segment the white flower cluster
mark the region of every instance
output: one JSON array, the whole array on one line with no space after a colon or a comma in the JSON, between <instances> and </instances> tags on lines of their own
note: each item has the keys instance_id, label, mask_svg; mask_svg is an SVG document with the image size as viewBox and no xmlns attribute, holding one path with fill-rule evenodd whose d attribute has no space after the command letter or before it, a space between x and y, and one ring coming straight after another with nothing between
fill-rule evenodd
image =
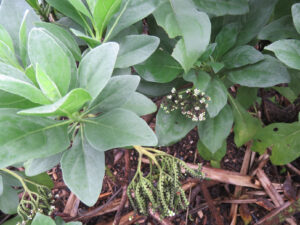
<instances>
[{"instance_id":1,"label":"white flower cluster","mask_svg":"<svg viewBox=\"0 0 300 225\"><path fill-rule=\"evenodd\" d=\"M173 87L171 91L171 94L167 95L166 98L161 105L161 108L167 113L180 109L182 114L196 122L198 121L202 121L206 119L205 114L206 116L206 109L208 106L208 101L211 101L211 98L205 94L205 92L200 90L196 88L192 89L187 89L183 91L179 92Z\"/></svg>"}]
</instances>

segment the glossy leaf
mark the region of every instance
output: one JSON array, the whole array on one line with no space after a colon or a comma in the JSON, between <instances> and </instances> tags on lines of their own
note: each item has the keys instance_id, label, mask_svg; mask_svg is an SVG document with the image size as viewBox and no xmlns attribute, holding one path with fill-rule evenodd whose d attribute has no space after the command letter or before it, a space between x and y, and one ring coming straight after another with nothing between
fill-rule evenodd
<instances>
[{"instance_id":1,"label":"glossy leaf","mask_svg":"<svg viewBox=\"0 0 300 225\"><path fill-rule=\"evenodd\" d=\"M47 104L51 102L43 95L43 94L40 90L31 84L15 78L3 75L0 74L0 89L9 93L21 96L35 103L40 104Z\"/></svg>"},{"instance_id":2,"label":"glossy leaf","mask_svg":"<svg viewBox=\"0 0 300 225\"><path fill-rule=\"evenodd\" d=\"M56 225L56 223L51 219L52 218L39 213L37 213L34 218L31 224L32 225Z\"/></svg>"},{"instance_id":3,"label":"glossy leaf","mask_svg":"<svg viewBox=\"0 0 300 225\"><path fill-rule=\"evenodd\" d=\"M228 78L233 82L244 86L253 87L270 87L282 83L290 83L290 77L288 72L285 66L284 66L274 58L265 54L265 59L258 63L244 67L238 70L234 70L227 73L229 74Z\"/></svg>"},{"instance_id":4,"label":"glossy leaf","mask_svg":"<svg viewBox=\"0 0 300 225\"><path fill-rule=\"evenodd\" d=\"M141 20L149 15L155 10L159 3L159 1L157 0L124 0L121 5L120 8L119 12L114 15L109 23L107 31L107 35L105 38L106 40L110 40L119 33L119 32L133 24Z\"/></svg>"},{"instance_id":5,"label":"glossy leaf","mask_svg":"<svg viewBox=\"0 0 300 225\"><path fill-rule=\"evenodd\" d=\"M218 115L219 113L227 103L227 92L226 88L222 82L223 81L221 81L217 79L213 79L208 85L206 92L207 95L210 96L211 100L212 101L208 102L208 106L207 111L210 117L212 118Z\"/></svg>"},{"instance_id":6,"label":"glossy leaf","mask_svg":"<svg viewBox=\"0 0 300 225\"><path fill-rule=\"evenodd\" d=\"M154 36L144 35L129 35L127 36L122 38L122 39L119 44L120 44L120 48L116 63L116 68L126 68L140 63L144 61L152 55L157 48L159 44L159 40L158 38Z\"/></svg>"},{"instance_id":7,"label":"glossy leaf","mask_svg":"<svg viewBox=\"0 0 300 225\"><path fill-rule=\"evenodd\" d=\"M53 37L63 43L64 47L65 45L69 51L71 51L72 54L74 58L78 61L80 61L81 57L81 52L75 40L69 31L58 25L53 23L40 22L35 24L37 25L35 26L42 28L43 28L53 35Z\"/></svg>"},{"instance_id":8,"label":"glossy leaf","mask_svg":"<svg viewBox=\"0 0 300 225\"><path fill-rule=\"evenodd\" d=\"M255 135L258 130L261 126L259 121L255 118L250 115L237 101L230 96L231 97L229 97L233 112L234 118L234 141L238 148L239 147L240 147L248 141L252 139Z\"/></svg>"},{"instance_id":9,"label":"glossy leaf","mask_svg":"<svg viewBox=\"0 0 300 225\"><path fill-rule=\"evenodd\" d=\"M37 63L54 82L62 95L66 94L68 90L71 78L71 64L69 60L68 56L65 52L53 38L43 30L40 28L35 28L30 31L28 41L28 54L31 62L35 67Z\"/></svg>"},{"instance_id":10,"label":"glossy leaf","mask_svg":"<svg viewBox=\"0 0 300 225\"><path fill-rule=\"evenodd\" d=\"M66 149L69 145L66 122L58 122L44 118L35 118L16 115L16 110L12 109L0 109L0 122L1 126L0 135L0 169L16 163L25 161L29 159L45 157L58 153Z\"/></svg>"},{"instance_id":11,"label":"glossy leaf","mask_svg":"<svg viewBox=\"0 0 300 225\"><path fill-rule=\"evenodd\" d=\"M271 147L272 151L270 158L273 164L278 165L284 165L291 162L300 156L299 146L300 148L300 126L299 121L291 124L285 123L274 123L265 127L260 129L254 138L254 142L252 148L253 150L257 151L261 154L263 154L267 147Z\"/></svg>"},{"instance_id":12,"label":"glossy leaf","mask_svg":"<svg viewBox=\"0 0 300 225\"><path fill-rule=\"evenodd\" d=\"M83 27L86 27L85 23L83 18L75 8L69 1L70 0L46 0L47 3L65 15L69 17L74 21Z\"/></svg>"},{"instance_id":13,"label":"glossy leaf","mask_svg":"<svg viewBox=\"0 0 300 225\"><path fill-rule=\"evenodd\" d=\"M288 66L294 69L300 70L300 40L279 40L264 48L267 50L269 50L275 53L276 57L282 62Z\"/></svg>"},{"instance_id":14,"label":"glossy leaf","mask_svg":"<svg viewBox=\"0 0 300 225\"><path fill-rule=\"evenodd\" d=\"M120 76L115 76L111 78L106 86L96 99L94 101L91 107L96 109L97 112L107 112L115 108L118 108L126 102L135 91L137 89L140 79L138 76L130 75L124 75Z\"/></svg>"},{"instance_id":15,"label":"glossy leaf","mask_svg":"<svg viewBox=\"0 0 300 225\"><path fill-rule=\"evenodd\" d=\"M201 141L209 150L212 154L216 153L222 146L223 143L226 139L229 134L233 124L233 116L231 108L227 105L226 105L215 118L206 118L206 120L198 124L198 131L199 137Z\"/></svg>"},{"instance_id":16,"label":"glossy leaf","mask_svg":"<svg viewBox=\"0 0 300 225\"><path fill-rule=\"evenodd\" d=\"M65 96L52 104L19 111L18 114L23 115L45 116L53 116L57 115L62 116L67 116L72 117L72 114L79 111L83 106L84 104L92 99L90 95L86 90L79 88L78 89L74 89Z\"/></svg>"},{"instance_id":17,"label":"glossy leaf","mask_svg":"<svg viewBox=\"0 0 300 225\"><path fill-rule=\"evenodd\" d=\"M100 151L105 151L109 149L128 146L134 145L153 146L157 145L157 139L155 135L151 129L146 123L143 119L139 118L135 113L122 109L115 109L99 117L85 122L85 131L86 137L89 143L96 149Z\"/></svg>"},{"instance_id":18,"label":"glossy leaf","mask_svg":"<svg viewBox=\"0 0 300 225\"><path fill-rule=\"evenodd\" d=\"M93 15L95 26L95 27L100 38L101 37L102 37L103 32L109 22L114 14L117 12L122 1L123 0L97 0L93 11Z\"/></svg>"},{"instance_id":19,"label":"glossy leaf","mask_svg":"<svg viewBox=\"0 0 300 225\"><path fill-rule=\"evenodd\" d=\"M80 0L68 0L77 11L81 13L90 18L91 18L91 15L87 8L85 7L84 3Z\"/></svg>"},{"instance_id":20,"label":"glossy leaf","mask_svg":"<svg viewBox=\"0 0 300 225\"><path fill-rule=\"evenodd\" d=\"M180 140L186 136L197 124L190 119L183 115L181 113L179 110L169 113L171 114L166 114L164 110L160 108L157 114L156 119L156 125L155 129L158 140L158 146L167 146L172 144Z\"/></svg>"},{"instance_id":21,"label":"glossy leaf","mask_svg":"<svg viewBox=\"0 0 300 225\"><path fill-rule=\"evenodd\" d=\"M84 136L79 134L73 143L72 148L65 152L61 160L61 166L63 174L63 178L66 184L75 195L85 204L89 206L93 206L97 201L102 187L102 183L105 173L105 157L104 152L97 151L86 141Z\"/></svg>"},{"instance_id":22,"label":"glossy leaf","mask_svg":"<svg viewBox=\"0 0 300 225\"><path fill-rule=\"evenodd\" d=\"M119 48L118 44L112 42L110 43L106 43L99 46L93 49L85 55L80 63L78 72L79 74L79 82L81 87L87 90L91 95L94 100L106 85L110 78L113 71L117 56Z\"/></svg>"},{"instance_id":23,"label":"glossy leaf","mask_svg":"<svg viewBox=\"0 0 300 225\"><path fill-rule=\"evenodd\" d=\"M288 15L271 22L271 23L265 26L259 33L257 38L261 40L268 40L272 42L274 42L281 39L290 38L298 38L300 37L296 30L295 31L294 25L292 19L292 17Z\"/></svg>"},{"instance_id":24,"label":"glossy leaf","mask_svg":"<svg viewBox=\"0 0 300 225\"><path fill-rule=\"evenodd\" d=\"M173 80L183 71L181 67L177 61L175 60L166 52L158 49L154 54L153 54L145 61L144 62L134 66L134 67L140 76L144 79L151 82L166 83L167 83Z\"/></svg>"},{"instance_id":25,"label":"glossy leaf","mask_svg":"<svg viewBox=\"0 0 300 225\"><path fill-rule=\"evenodd\" d=\"M291 9L292 13L293 21L295 27L298 33L300 33L300 3L297 3L293 5Z\"/></svg>"},{"instance_id":26,"label":"glossy leaf","mask_svg":"<svg viewBox=\"0 0 300 225\"><path fill-rule=\"evenodd\" d=\"M200 10L216 16L231 15L241 15L246 13L249 11L248 2L247 0L226 0L228 1L220 0L194 0Z\"/></svg>"},{"instance_id":27,"label":"glossy leaf","mask_svg":"<svg viewBox=\"0 0 300 225\"><path fill-rule=\"evenodd\" d=\"M224 63L227 69L231 69L240 67L251 64L254 64L264 59L264 55L254 48L254 47L247 45L243 46L239 46L235 48L230 51L224 56L222 60Z\"/></svg>"},{"instance_id":28,"label":"glossy leaf","mask_svg":"<svg viewBox=\"0 0 300 225\"><path fill-rule=\"evenodd\" d=\"M216 44L217 44L214 52L213 55L216 59L220 58L222 56L235 45L237 38L239 30L239 24L237 23L230 23L223 27L216 37L216 41L215 39Z\"/></svg>"},{"instance_id":29,"label":"glossy leaf","mask_svg":"<svg viewBox=\"0 0 300 225\"><path fill-rule=\"evenodd\" d=\"M143 95L137 92L132 93L130 96L127 100L121 107L122 108L134 112L139 116L141 116L149 114L155 112L157 109L156 104L151 101L152 100Z\"/></svg>"},{"instance_id":30,"label":"glossy leaf","mask_svg":"<svg viewBox=\"0 0 300 225\"><path fill-rule=\"evenodd\" d=\"M61 95L56 85L55 84L47 74L40 68L38 64L36 66L36 80L41 90L48 99L52 102L53 102L61 98Z\"/></svg>"},{"instance_id":31,"label":"glossy leaf","mask_svg":"<svg viewBox=\"0 0 300 225\"><path fill-rule=\"evenodd\" d=\"M226 145L226 140L222 142L222 147L219 149L214 153L211 152L201 141L202 140L198 140L197 145L197 149L200 155L203 159L208 160L221 161L224 156L225 156L226 152L227 144Z\"/></svg>"},{"instance_id":32,"label":"glossy leaf","mask_svg":"<svg viewBox=\"0 0 300 225\"><path fill-rule=\"evenodd\" d=\"M40 158L28 160L28 161L24 163L25 170L25 174L28 176L35 176L42 173L47 171L59 164L62 154L60 153L44 158Z\"/></svg>"},{"instance_id":33,"label":"glossy leaf","mask_svg":"<svg viewBox=\"0 0 300 225\"><path fill-rule=\"evenodd\" d=\"M249 13L246 14L240 17L241 29L238 37L237 44L239 45L243 45L249 43L260 31L269 20L271 16L275 6L277 2L277 0L263 0L265 1L257 0L250 0L249 3Z\"/></svg>"},{"instance_id":34,"label":"glossy leaf","mask_svg":"<svg viewBox=\"0 0 300 225\"><path fill-rule=\"evenodd\" d=\"M178 36L183 37L177 43L173 52L172 55L182 66L184 68L185 72L189 71L200 56L206 49L210 40L211 26L208 16L205 13L197 11L192 1L188 0L187 1L175 0L163 0L159 7L154 13L155 18L159 26L162 26L168 34L170 38L174 38Z\"/></svg>"}]
</instances>

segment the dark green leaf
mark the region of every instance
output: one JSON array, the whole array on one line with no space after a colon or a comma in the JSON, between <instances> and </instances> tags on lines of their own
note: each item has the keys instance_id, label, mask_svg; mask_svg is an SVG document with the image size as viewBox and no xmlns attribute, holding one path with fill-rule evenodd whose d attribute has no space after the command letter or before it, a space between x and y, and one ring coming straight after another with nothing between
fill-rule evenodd
<instances>
[{"instance_id":1,"label":"dark green leaf","mask_svg":"<svg viewBox=\"0 0 300 225\"><path fill-rule=\"evenodd\" d=\"M80 87L85 88L91 95L94 100L106 85L110 78L113 71L117 56L119 48L118 43L111 43L106 43L99 46L93 49L84 56L80 63L78 72L79 76Z\"/></svg>"},{"instance_id":2,"label":"dark green leaf","mask_svg":"<svg viewBox=\"0 0 300 225\"><path fill-rule=\"evenodd\" d=\"M300 156L300 150L299 152L300 144L300 126L299 121L291 124L283 123L276 123L272 124L260 129L254 138L254 142L252 148L253 150L257 151L261 154L263 154L267 147L271 147L272 151L270 158L273 164L278 165L284 165L296 159Z\"/></svg>"},{"instance_id":3,"label":"dark green leaf","mask_svg":"<svg viewBox=\"0 0 300 225\"><path fill-rule=\"evenodd\" d=\"M223 143L226 139L229 134L233 124L233 117L231 108L227 105L226 105L215 118L208 118L204 121L199 123L198 126L198 131L199 137L201 141L207 148L212 154L216 153L222 146Z\"/></svg>"},{"instance_id":4,"label":"dark green leaf","mask_svg":"<svg viewBox=\"0 0 300 225\"><path fill-rule=\"evenodd\" d=\"M221 31L218 34L215 41L217 45L213 55L216 59L218 59L222 56L235 45L237 38L239 30L239 24L237 23L230 23L223 27Z\"/></svg>"},{"instance_id":5,"label":"dark green leaf","mask_svg":"<svg viewBox=\"0 0 300 225\"><path fill-rule=\"evenodd\" d=\"M227 147L226 143L226 139L222 144L222 147L219 149L214 153L213 153L208 149L207 148L201 141L202 140L198 140L197 144L197 148L200 155L203 159L208 160L221 161L224 156L225 156Z\"/></svg>"},{"instance_id":6,"label":"dark green leaf","mask_svg":"<svg viewBox=\"0 0 300 225\"><path fill-rule=\"evenodd\" d=\"M213 79L208 85L207 89L206 90L207 94L211 99L210 103L209 101L207 110L209 114L210 117L212 118L218 115L219 113L227 103L227 92L226 88L222 82L218 79Z\"/></svg>"},{"instance_id":7,"label":"dark green leaf","mask_svg":"<svg viewBox=\"0 0 300 225\"><path fill-rule=\"evenodd\" d=\"M152 82L165 83L169 82L173 80L183 71L181 67L177 61L172 58L169 54L164 51L160 50L158 50L153 54L144 62L140 64L136 65L134 67L141 77L146 80Z\"/></svg>"},{"instance_id":8,"label":"dark green leaf","mask_svg":"<svg viewBox=\"0 0 300 225\"><path fill-rule=\"evenodd\" d=\"M69 142L67 134L67 122L58 122L44 118L35 118L17 115L16 114L16 110L12 109L0 109L0 124L2 129L0 131L0 169L16 163L25 161L29 159L45 157L58 153L64 150L69 146Z\"/></svg>"},{"instance_id":9,"label":"dark green leaf","mask_svg":"<svg viewBox=\"0 0 300 225\"><path fill-rule=\"evenodd\" d=\"M63 178L65 182L72 192L85 204L89 206L93 206L97 201L102 187L102 183L105 173L105 157L104 152L100 152L95 150L84 138L84 134L80 135L79 133L73 143L72 148L65 152L61 160L61 166L63 174Z\"/></svg>"},{"instance_id":10,"label":"dark green leaf","mask_svg":"<svg viewBox=\"0 0 300 225\"><path fill-rule=\"evenodd\" d=\"M300 70L300 40L279 40L264 48L267 50L269 50L275 53L276 57L285 64L290 67L294 69Z\"/></svg>"},{"instance_id":11,"label":"dark green leaf","mask_svg":"<svg viewBox=\"0 0 300 225\"><path fill-rule=\"evenodd\" d=\"M195 127L197 123L193 122L192 120L181 114L182 113L178 110L170 113L171 114L166 114L164 110L160 108L157 114L156 119L156 129L155 127L157 138L158 136L158 146L167 146L172 144L180 140L186 136L188 132L189 132Z\"/></svg>"},{"instance_id":12,"label":"dark green leaf","mask_svg":"<svg viewBox=\"0 0 300 225\"><path fill-rule=\"evenodd\" d=\"M4 223L2 224L5 225L15 225L19 222L20 224L22 222L22 218L20 216L17 216L13 217L14 218L8 220Z\"/></svg>"},{"instance_id":13,"label":"dark green leaf","mask_svg":"<svg viewBox=\"0 0 300 225\"><path fill-rule=\"evenodd\" d=\"M152 55L157 48L159 44L159 40L158 38L154 36L144 35L130 35L123 37L119 44L120 44L120 48L117 59L115 67L118 68L126 68L140 63L144 61Z\"/></svg>"},{"instance_id":14,"label":"dark green leaf","mask_svg":"<svg viewBox=\"0 0 300 225\"><path fill-rule=\"evenodd\" d=\"M17 190L12 188L6 181L4 177L3 178L3 192L1 196L0 194L0 211L1 211L6 214L14 214L17 212L17 208L19 201L18 192Z\"/></svg>"},{"instance_id":15,"label":"dark green leaf","mask_svg":"<svg viewBox=\"0 0 300 225\"><path fill-rule=\"evenodd\" d=\"M243 46L239 46L235 48L230 51L224 56L222 60L224 63L227 69L231 69L240 67L251 64L254 64L264 59L264 55L254 48L254 47L247 45Z\"/></svg>"},{"instance_id":16,"label":"dark green leaf","mask_svg":"<svg viewBox=\"0 0 300 225\"><path fill-rule=\"evenodd\" d=\"M298 38L300 37L296 30L295 29L293 24L292 17L288 15L271 22L271 23L265 26L259 33L257 38L261 40L268 40L272 42L282 39L289 38Z\"/></svg>"},{"instance_id":17,"label":"dark green leaf","mask_svg":"<svg viewBox=\"0 0 300 225\"><path fill-rule=\"evenodd\" d=\"M261 126L259 121L255 118L250 115L232 96L229 97L233 111L234 119L234 141L238 148L239 147L240 147L248 141L252 139L255 135L258 130Z\"/></svg>"},{"instance_id":18,"label":"dark green leaf","mask_svg":"<svg viewBox=\"0 0 300 225\"><path fill-rule=\"evenodd\" d=\"M247 0L194 0L195 4L196 3L200 10L216 16L233 15L241 15L246 13L249 11L248 2Z\"/></svg>"},{"instance_id":19,"label":"dark green leaf","mask_svg":"<svg viewBox=\"0 0 300 225\"><path fill-rule=\"evenodd\" d=\"M104 114L97 118L89 120L85 122L86 132L86 137L91 145L96 149L100 151L105 151L109 149L128 146L134 145L155 146L157 143L157 139L155 135L151 129L146 123L143 119L139 118L135 113L122 109L116 109Z\"/></svg>"},{"instance_id":20,"label":"dark green leaf","mask_svg":"<svg viewBox=\"0 0 300 225\"><path fill-rule=\"evenodd\" d=\"M249 43L260 31L269 20L271 16L275 6L277 2L277 0L250 0L249 3L250 12L240 17L241 29L238 37L237 44L239 45L243 45Z\"/></svg>"},{"instance_id":21,"label":"dark green leaf","mask_svg":"<svg viewBox=\"0 0 300 225\"><path fill-rule=\"evenodd\" d=\"M251 88L242 86L238 88L236 99L240 104L243 108L247 109L253 104L254 104L258 97L257 96L258 92L258 88Z\"/></svg>"},{"instance_id":22,"label":"dark green leaf","mask_svg":"<svg viewBox=\"0 0 300 225\"><path fill-rule=\"evenodd\" d=\"M57 101L52 104L19 111L18 114L23 115L47 116L55 116L55 115L72 117L72 114L79 111L83 106L84 104L92 99L90 95L86 90L79 88L78 89L74 89L70 92L64 97Z\"/></svg>"},{"instance_id":23,"label":"dark green leaf","mask_svg":"<svg viewBox=\"0 0 300 225\"><path fill-rule=\"evenodd\" d=\"M290 77L286 67L282 65L279 61L272 57L264 54L265 59L258 63L244 67L240 69L231 71L228 74L228 79L235 83L245 86L252 87L270 87L282 83L290 83Z\"/></svg>"}]
</instances>

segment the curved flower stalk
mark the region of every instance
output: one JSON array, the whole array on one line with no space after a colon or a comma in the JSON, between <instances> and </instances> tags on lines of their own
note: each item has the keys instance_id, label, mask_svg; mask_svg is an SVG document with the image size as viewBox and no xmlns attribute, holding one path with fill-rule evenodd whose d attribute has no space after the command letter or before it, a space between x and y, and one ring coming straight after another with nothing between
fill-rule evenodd
<instances>
[{"instance_id":1,"label":"curved flower stalk","mask_svg":"<svg viewBox=\"0 0 300 225\"><path fill-rule=\"evenodd\" d=\"M186 209L189 203L181 186L180 179L184 177L188 174L194 177L203 179L204 175L201 171L201 165L199 165L198 169L194 170L188 167L185 162L162 151L151 148L146 148L139 146L133 146L139 152L139 157L137 171L134 177L128 187L127 192L128 197L135 211L144 215L148 215L149 206L155 211L159 211L163 217L170 216L174 216L179 210ZM142 156L146 156L150 162L150 170L149 172L145 177L141 169L142 161ZM184 174L180 171L184 169Z\"/></svg>"}]
</instances>

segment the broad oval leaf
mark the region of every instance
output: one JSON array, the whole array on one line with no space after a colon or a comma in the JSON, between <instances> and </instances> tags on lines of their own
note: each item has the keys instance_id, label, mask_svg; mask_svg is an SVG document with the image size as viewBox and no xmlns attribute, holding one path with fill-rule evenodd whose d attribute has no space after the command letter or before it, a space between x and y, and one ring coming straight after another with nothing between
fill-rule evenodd
<instances>
[{"instance_id":1,"label":"broad oval leaf","mask_svg":"<svg viewBox=\"0 0 300 225\"><path fill-rule=\"evenodd\" d=\"M86 137L89 143L96 149L100 151L105 151L114 148L129 146L134 145L155 146L157 143L157 139L155 135L151 129L144 120L138 117L135 113L122 109L115 109L97 118L87 120L84 125L86 129L85 130Z\"/></svg>"},{"instance_id":2,"label":"broad oval leaf","mask_svg":"<svg viewBox=\"0 0 300 225\"><path fill-rule=\"evenodd\" d=\"M155 37L156 36L142 35L129 35L122 38L119 44L120 45L120 49L118 55L115 67L118 68L126 68L140 63L144 61L152 55L157 48L159 44L159 38Z\"/></svg>"},{"instance_id":3,"label":"broad oval leaf","mask_svg":"<svg viewBox=\"0 0 300 225\"><path fill-rule=\"evenodd\" d=\"M24 163L25 171L26 176L35 176L42 173L47 171L59 164L62 154L63 153L59 153L45 158L40 158L28 160L28 161Z\"/></svg>"},{"instance_id":4,"label":"broad oval leaf","mask_svg":"<svg viewBox=\"0 0 300 225\"><path fill-rule=\"evenodd\" d=\"M66 94L69 88L71 77L71 65L68 56L65 52L53 38L43 30L40 28L35 28L30 31L28 41L28 54L31 62L35 67L38 63L40 66L54 82L57 86L61 94L64 95Z\"/></svg>"},{"instance_id":5,"label":"broad oval leaf","mask_svg":"<svg viewBox=\"0 0 300 225\"><path fill-rule=\"evenodd\" d=\"M233 124L233 116L231 108L227 105L226 105L215 118L206 118L206 120L198 124L198 131L199 137L201 141L213 155L215 153L222 147L224 141L227 137L229 134Z\"/></svg>"},{"instance_id":6,"label":"broad oval leaf","mask_svg":"<svg viewBox=\"0 0 300 225\"><path fill-rule=\"evenodd\" d=\"M132 93L125 103L121 106L121 108L135 112L138 116L142 116L145 115L155 112L157 109L156 104L151 101L152 100L143 95L137 92L133 92L135 93Z\"/></svg>"},{"instance_id":7,"label":"broad oval leaf","mask_svg":"<svg viewBox=\"0 0 300 225\"><path fill-rule=\"evenodd\" d=\"M0 74L0 89L9 93L21 96L33 102L33 103L42 104L49 104L50 102L43 94L40 90L31 84L15 78L3 75Z\"/></svg>"},{"instance_id":8,"label":"broad oval leaf","mask_svg":"<svg viewBox=\"0 0 300 225\"><path fill-rule=\"evenodd\" d=\"M41 90L48 99L53 102L61 98L61 95L56 85L55 84L47 74L40 68L38 64L36 66L36 80Z\"/></svg>"},{"instance_id":9,"label":"broad oval leaf","mask_svg":"<svg viewBox=\"0 0 300 225\"><path fill-rule=\"evenodd\" d=\"M223 141L221 148L216 150L217 151L213 153L200 141L202 140L198 140L197 145L197 149L200 155L203 159L208 160L221 161L224 156L225 156L227 148L227 144L226 141L227 140Z\"/></svg>"},{"instance_id":10,"label":"broad oval leaf","mask_svg":"<svg viewBox=\"0 0 300 225\"><path fill-rule=\"evenodd\" d=\"M209 74L204 71L198 70L200 71L192 70L185 74L183 76L184 80L188 81L193 82L194 86L198 89L202 91L205 91L210 83L211 77Z\"/></svg>"},{"instance_id":11,"label":"broad oval leaf","mask_svg":"<svg viewBox=\"0 0 300 225\"><path fill-rule=\"evenodd\" d=\"M90 95L86 90L79 88L78 89L74 89L65 96L59 100L52 104L28 109L24 110L18 112L18 114L23 115L45 116L53 116L57 115L62 116L67 116L72 117L72 114L79 111L83 106L84 104L92 99Z\"/></svg>"},{"instance_id":12,"label":"broad oval leaf","mask_svg":"<svg viewBox=\"0 0 300 225\"><path fill-rule=\"evenodd\" d=\"M115 14L109 23L109 25L107 29L107 35L104 40L110 40L119 33L119 32L133 24L141 20L151 14L156 8L160 2L159 0L124 0L121 5L120 8L119 12Z\"/></svg>"},{"instance_id":13,"label":"broad oval leaf","mask_svg":"<svg viewBox=\"0 0 300 225\"><path fill-rule=\"evenodd\" d=\"M38 212L35 216L31 224L32 225L56 225L56 224L51 218L51 217L46 216L42 214L41 214Z\"/></svg>"},{"instance_id":14,"label":"broad oval leaf","mask_svg":"<svg viewBox=\"0 0 300 225\"><path fill-rule=\"evenodd\" d=\"M207 89L206 90L208 96L210 96L211 100L208 104L207 111L210 117L212 118L218 115L219 113L227 103L227 92L226 88L222 82L218 79L213 79L208 85Z\"/></svg>"},{"instance_id":15,"label":"broad oval leaf","mask_svg":"<svg viewBox=\"0 0 300 225\"><path fill-rule=\"evenodd\" d=\"M232 82L237 83L244 86L253 87L270 87L282 83L290 83L290 77L286 67L279 62L274 58L265 54L265 59L262 61L255 64L246 66L239 69L228 72L228 77Z\"/></svg>"},{"instance_id":16,"label":"broad oval leaf","mask_svg":"<svg viewBox=\"0 0 300 225\"><path fill-rule=\"evenodd\" d=\"M289 163L296 159L300 156L300 150L299 152L300 144L300 122L296 122L291 124L285 123L276 123L272 124L260 129L257 133L254 138L254 142L252 148L253 150L257 151L261 154L265 153L266 148L271 147L272 150L270 158L273 164L278 165L284 165Z\"/></svg>"},{"instance_id":17,"label":"broad oval leaf","mask_svg":"<svg viewBox=\"0 0 300 225\"><path fill-rule=\"evenodd\" d=\"M35 118L24 116L16 115L16 110L12 109L0 109L0 124L2 129L0 131L0 169L16 163L25 161L29 159L45 157L58 153L66 149L69 145L69 139L67 135L67 125L70 121L59 122L44 118Z\"/></svg>"},{"instance_id":18,"label":"broad oval leaf","mask_svg":"<svg viewBox=\"0 0 300 225\"><path fill-rule=\"evenodd\" d=\"M279 40L264 48L267 50L269 50L273 52L279 60L288 66L294 69L300 70L300 40Z\"/></svg>"},{"instance_id":19,"label":"broad oval leaf","mask_svg":"<svg viewBox=\"0 0 300 225\"><path fill-rule=\"evenodd\" d=\"M85 139L81 140L85 136L79 134L74 141L71 149L67 150L63 155L61 161L61 165L63 176L64 181L70 190L85 204L89 206L93 206L97 201L102 188L102 183L105 173L105 156L104 152L96 151Z\"/></svg>"},{"instance_id":20,"label":"broad oval leaf","mask_svg":"<svg viewBox=\"0 0 300 225\"><path fill-rule=\"evenodd\" d=\"M78 72L79 76L80 87L86 89L91 95L94 100L106 85L110 78L112 74L116 60L119 49L119 44L112 42L110 43L105 43L93 49L84 56L80 63Z\"/></svg>"},{"instance_id":21,"label":"broad oval leaf","mask_svg":"<svg viewBox=\"0 0 300 225\"><path fill-rule=\"evenodd\" d=\"M164 110L160 108L157 114L156 119L156 125L155 129L158 140L158 146L167 146L177 142L186 136L197 124L190 119L183 115L181 113L179 110L169 113L171 114L166 114Z\"/></svg>"},{"instance_id":22,"label":"broad oval leaf","mask_svg":"<svg viewBox=\"0 0 300 225\"><path fill-rule=\"evenodd\" d=\"M297 3L293 5L291 9L292 11L293 22L298 33L300 33L300 3Z\"/></svg>"},{"instance_id":23,"label":"broad oval leaf","mask_svg":"<svg viewBox=\"0 0 300 225\"><path fill-rule=\"evenodd\" d=\"M110 79L106 86L103 90L95 100L91 106L91 108L95 108L96 112L107 112L115 108L120 108L130 97L135 91L137 88L140 81L140 79L138 76L130 75L123 75L119 76L115 76Z\"/></svg>"},{"instance_id":24,"label":"broad oval leaf","mask_svg":"<svg viewBox=\"0 0 300 225\"><path fill-rule=\"evenodd\" d=\"M240 147L248 141L252 139L261 126L259 120L251 116L234 98L229 95L229 99L232 107L234 118L234 141L238 148L239 147Z\"/></svg>"},{"instance_id":25,"label":"broad oval leaf","mask_svg":"<svg viewBox=\"0 0 300 225\"><path fill-rule=\"evenodd\" d=\"M173 38L177 36L182 36L182 39L179 40L176 45L172 55L182 66L186 72L188 72L203 52L205 51L210 39L211 29L211 25L210 21L208 17L205 13L197 11L196 7L191 0L182 1L180 0L164 0L157 9L154 13L155 18L158 24L163 27L170 37Z\"/></svg>"},{"instance_id":26,"label":"broad oval leaf","mask_svg":"<svg viewBox=\"0 0 300 225\"><path fill-rule=\"evenodd\" d=\"M134 67L140 76L144 79L151 82L166 83L167 83L175 79L179 74L183 72L182 68L181 67L177 61L172 58L169 54L164 51L158 49L155 53L150 56L147 60L140 64L134 66Z\"/></svg>"},{"instance_id":27,"label":"broad oval leaf","mask_svg":"<svg viewBox=\"0 0 300 225\"><path fill-rule=\"evenodd\" d=\"M241 15L246 13L249 11L248 2L247 0L194 0L194 1L197 5L199 9L200 10L216 16L233 15Z\"/></svg>"},{"instance_id":28,"label":"broad oval leaf","mask_svg":"<svg viewBox=\"0 0 300 225\"><path fill-rule=\"evenodd\" d=\"M277 20L273 21L269 24L264 27L259 33L257 38L261 40L268 40L272 42L274 42L281 39L290 38L298 38L300 37L296 30L295 29L293 24L292 17L288 15L280 18Z\"/></svg>"},{"instance_id":29,"label":"broad oval leaf","mask_svg":"<svg viewBox=\"0 0 300 225\"><path fill-rule=\"evenodd\" d=\"M251 64L254 64L264 59L264 55L254 48L254 47L247 45L243 46L239 46L233 49L226 54L222 59L222 60L225 65L226 69L231 69L240 67Z\"/></svg>"}]
</instances>

